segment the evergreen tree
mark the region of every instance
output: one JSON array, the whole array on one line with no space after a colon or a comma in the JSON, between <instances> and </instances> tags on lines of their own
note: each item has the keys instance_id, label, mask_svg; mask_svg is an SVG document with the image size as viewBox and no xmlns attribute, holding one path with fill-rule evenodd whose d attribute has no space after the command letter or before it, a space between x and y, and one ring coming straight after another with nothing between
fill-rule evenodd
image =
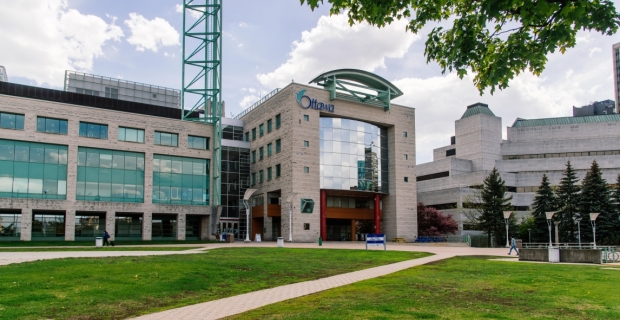
<instances>
[{"instance_id":1,"label":"evergreen tree","mask_svg":"<svg viewBox=\"0 0 620 320\"><path fill-rule=\"evenodd\" d=\"M506 188L505 183L501 178L496 168L494 168L484 181L484 186L481 192L481 214L478 218L478 225L488 236L488 245L491 246L491 233L494 236L496 245L501 245L506 242L505 227L505 221L503 215L503 211L509 211L512 196L506 198Z\"/></svg>"},{"instance_id":2,"label":"evergreen tree","mask_svg":"<svg viewBox=\"0 0 620 320\"><path fill-rule=\"evenodd\" d=\"M531 232L532 240L534 242L540 242L544 243L548 242L548 223L546 219L546 212L555 211L558 205L557 199L549 182L548 177L544 174L539 188L534 199L532 216L534 220Z\"/></svg>"},{"instance_id":3,"label":"evergreen tree","mask_svg":"<svg viewBox=\"0 0 620 320\"><path fill-rule=\"evenodd\" d=\"M583 218L581 231L582 241L589 242L593 241L592 228L589 226L590 222L589 213L601 213L596 220L596 232L598 241L613 237L615 235L614 228L617 224L615 210L610 198L611 194L608 186L606 180L602 178L602 173L596 161L593 161L591 168L587 173L582 183L582 191L579 203L579 207L580 213Z\"/></svg>"},{"instance_id":4,"label":"evergreen tree","mask_svg":"<svg viewBox=\"0 0 620 320\"><path fill-rule=\"evenodd\" d=\"M577 227L574 218L579 217L579 207L580 187L578 184L579 179L578 179L575 171L568 160L568 162L559 186L557 190L558 211L554 217L554 221L560 221L558 228L560 241L565 242L577 242ZM586 218L581 221L585 222Z\"/></svg>"}]
</instances>

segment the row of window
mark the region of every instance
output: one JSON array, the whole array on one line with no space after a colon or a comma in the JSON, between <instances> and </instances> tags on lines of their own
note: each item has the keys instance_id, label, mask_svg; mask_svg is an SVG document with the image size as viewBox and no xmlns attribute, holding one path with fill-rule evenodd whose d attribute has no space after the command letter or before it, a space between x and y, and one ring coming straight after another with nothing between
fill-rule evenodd
<instances>
[{"instance_id":1,"label":"row of window","mask_svg":"<svg viewBox=\"0 0 620 320\"><path fill-rule=\"evenodd\" d=\"M265 155L265 148L261 146L258 150L258 158L259 160L263 160ZM275 152L277 153L281 152L281 139L277 139L275 142ZM271 156L273 153L273 143L269 143L266 148L267 150L267 157ZM251 161L252 163L256 163L257 159L257 150L253 150L251 153Z\"/></svg>"},{"instance_id":2,"label":"row of window","mask_svg":"<svg viewBox=\"0 0 620 320\"><path fill-rule=\"evenodd\" d=\"M43 117L38 116L37 119L37 125L36 130L40 132L64 135L68 135L68 120ZM79 122L79 136L100 139L108 139L108 125L84 122ZM0 112L0 128L24 130L24 115ZM118 127L118 140L123 141L141 143L145 143L145 130L125 127ZM165 132L155 131L154 136L154 143L158 145L178 147L178 134ZM188 135L188 148L205 150L209 150L209 138Z\"/></svg>"},{"instance_id":3,"label":"row of window","mask_svg":"<svg viewBox=\"0 0 620 320\"><path fill-rule=\"evenodd\" d=\"M568 157L591 156L616 155L620 155L620 150L609 150L605 151L600 151L578 152L556 153L536 154L514 155L507 155L503 156L503 160L527 159L548 158Z\"/></svg>"},{"instance_id":4,"label":"row of window","mask_svg":"<svg viewBox=\"0 0 620 320\"><path fill-rule=\"evenodd\" d=\"M282 115L278 114L275 117L275 129L279 129L281 125L281 116ZM271 133L273 130L273 119L268 119L266 125L267 123L267 133ZM263 123L264 124L260 124L258 128L258 132L260 137L264 136L265 132L265 124ZM255 141L257 137L257 128L253 128L251 131L251 141ZM245 135L245 141L248 142L250 141L250 132L246 132Z\"/></svg>"},{"instance_id":5,"label":"row of window","mask_svg":"<svg viewBox=\"0 0 620 320\"><path fill-rule=\"evenodd\" d=\"M275 178L277 178L281 176L281 166L280 164L276 164L273 168L271 167L267 168L267 181L268 181L272 180L273 176L273 171L275 171ZM258 181L257 178L257 173L255 172L254 171L251 175L251 184L252 186L257 184L258 183L263 183L264 181L264 171L266 170L260 170L258 173Z\"/></svg>"}]
</instances>

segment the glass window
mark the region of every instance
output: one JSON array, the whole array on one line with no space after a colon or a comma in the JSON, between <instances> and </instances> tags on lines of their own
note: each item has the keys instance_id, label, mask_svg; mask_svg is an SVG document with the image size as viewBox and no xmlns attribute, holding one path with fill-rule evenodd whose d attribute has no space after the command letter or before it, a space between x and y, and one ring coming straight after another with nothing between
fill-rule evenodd
<instances>
[{"instance_id":1,"label":"glass window","mask_svg":"<svg viewBox=\"0 0 620 320\"><path fill-rule=\"evenodd\" d=\"M278 163L275 167L275 171L277 172L275 172L276 178L281 176L281 165L279 164Z\"/></svg>"},{"instance_id":2,"label":"glass window","mask_svg":"<svg viewBox=\"0 0 620 320\"><path fill-rule=\"evenodd\" d=\"M24 128L24 115L18 114L14 114L10 113L0 112L0 128L12 129L23 130Z\"/></svg>"},{"instance_id":3,"label":"glass window","mask_svg":"<svg viewBox=\"0 0 620 320\"><path fill-rule=\"evenodd\" d=\"M42 117L37 117L37 131L40 132L60 134L67 135L68 133L68 122L67 120Z\"/></svg>"},{"instance_id":4,"label":"glass window","mask_svg":"<svg viewBox=\"0 0 620 320\"><path fill-rule=\"evenodd\" d=\"M403 137L407 137L407 132L403 132Z\"/></svg>"},{"instance_id":5,"label":"glass window","mask_svg":"<svg viewBox=\"0 0 620 320\"><path fill-rule=\"evenodd\" d=\"M259 173L259 183L263 183L263 175L264 171L262 170L260 170Z\"/></svg>"},{"instance_id":6,"label":"glass window","mask_svg":"<svg viewBox=\"0 0 620 320\"><path fill-rule=\"evenodd\" d=\"M256 150L253 150L251 153L252 163L255 163L256 161Z\"/></svg>"},{"instance_id":7,"label":"glass window","mask_svg":"<svg viewBox=\"0 0 620 320\"><path fill-rule=\"evenodd\" d=\"M118 140L121 141L135 142L140 143L144 143L144 130L142 129L129 128L123 127L119 127L118 132Z\"/></svg>"},{"instance_id":8,"label":"glass window","mask_svg":"<svg viewBox=\"0 0 620 320\"><path fill-rule=\"evenodd\" d=\"M275 116L276 128L276 129L280 128L281 124L281 116L282 115L278 114Z\"/></svg>"},{"instance_id":9,"label":"glass window","mask_svg":"<svg viewBox=\"0 0 620 320\"><path fill-rule=\"evenodd\" d=\"M251 174L251 185L255 185L256 183L256 174L255 172Z\"/></svg>"},{"instance_id":10,"label":"glass window","mask_svg":"<svg viewBox=\"0 0 620 320\"><path fill-rule=\"evenodd\" d=\"M281 150L281 139L277 139L275 143L276 143L276 153L279 153Z\"/></svg>"},{"instance_id":11,"label":"glass window","mask_svg":"<svg viewBox=\"0 0 620 320\"><path fill-rule=\"evenodd\" d=\"M262 125L259 125L259 132L261 138L264 134L264 124L260 124Z\"/></svg>"},{"instance_id":12,"label":"glass window","mask_svg":"<svg viewBox=\"0 0 620 320\"><path fill-rule=\"evenodd\" d=\"M255 141L256 139L256 128L253 128L252 131L252 141Z\"/></svg>"},{"instance_id":13,"label":"glass window","mask_svg":"<svg viewBox=\"0 0 620 320\"><path fill-rule=\"evenodd\" d=\"M83 137L102 139L108 139L108 125L80 122L79 135Z\"/></svg>"},{"instance_id":14,"label":"glass window","mask_svg":"<svg viewBox=\"0 0 620 320\"><path fill-rule=\"evenodd\" d=\"M188 148L207 150L209 149L209 138L205 137L201 137L188 135Z\"/></svg>"},{"instance_id":15,"label":"glass window","mask_svg":"<svg viewBox=\"0 0 620 320\"><path fill-rule=\"evenodd\" d=\"M246 132L245 135L245 141L248 142L250 141L249 136L249 132Z\"/></svg>"},{"instance_id":16,"label":"glass window","mask_svg":"<svg viewBox=\"0 0 620 320\"><path fill-rule=\"evenodd\" d=\"M259 159L262 160L263 160L264 156L264 149L265 148L261 147L259 149Z\"/></svg>"},{"instance_id":17,"label":"glass window","mask_svg":"<svg viewBox=\"0 0 620 320\"><path fill-rule=\"evenodd\" d=\"M36 213L33 215L32 226L32 233L31 235L33 239L40 238L64 238L65 234L65 216L62 214L40 214Z\"/></svg>"},{"instance_id":18,"label":"glass window","mask_svg":"<svg viewBox=\"0 0 620 320\"><path fill-rule=\"evenodd\" d=\"M304 173L309 173L309 167L304 167Z\"/></svg>"},{"instance_id":19,"label":"glass window","mask_svg":"<svg viewBox=\"0 0 620 320\"><path fill-rule=\"evenodd\" d=\"M404 182L408 182L408 177L404 177Z\"/></svg>"},{"instance_id":20,"label":"glass window","mask_svg":"<svg viewBox=\"0 0 620 320\"><path fill-rule=\"evenodd\" d=\"M273 130L272 121L270 118L268 121L267 119L267 132L269 133Z\"/></svg>"},{"instance_id":21,"label":"glass window","mask_svg":"<svg viewBox=\"0 0 620 320\"><path fill-rule=\"evenodd\" d=\"M67 146L17 141L0 139L0 197L9 198L30 198L60 200L66 199L67 163Z\"/></svg>"},{"instance_id":22,"label":"glass window","mask_svg":"<svg viewBox=\"0 0 620 320\"><path fill-rule=\"evenodd\" d=\"M309 141L305 141L303 142L304 146L305 147L309 147Z\"/></svg>"},{"instance_id":23,"label":"glass window","mask_svg":"<svg viewBox=\"0 0 620 320\"><path fill-rule=\"evenodd\" d=\"M209 184L210 160L194 158L160 155L155 154L153 157L154 161L153 172L153 190L152 198L154 203L196 205L209 205L210 191Z\"/></svg>"},{"instance_id":24,"label":"glass window","mask_svg":"<svg viewBox=\"0 0 620 320\"><path fill-rule=\"evenodd\" d=\"M267 146L267 155L268 157L272 155L272 143L269 143Z\"/></svg>"},{"instance_id":25,"label":"glass window","mask_svg":"<svg viewBox=\"0 0 620 320\"><path fill-rule=\"evenodd\" d=\"M268 168L267 169L267 179L268 181L272 180L272 168L270 167Z\"/></svg>"},{"instance_id":26,"label":"glass window","mask_svg":"<svg viewBox=\"0 0 620 320\"><path fill-rule=\"evenodd\" d=\"M174 133L170 133L155 131L154 138L156 146L157 145L169 146L178 147L178 134Z\"/></svg>"},{"instance_id":27,"label":"glass window","mask_svg":"<svg viewBox=\"0 0 620 320\"><path fill-rule=\"evenodd\" d=\"M303 115L304 122L305 121L309 121L309 115Z\"/></svg>"},{"instance_id":28,"label":"glass window","mask_svg":"<svg viewBox=\"0 0 620 320\"><path fill-rule=\"evenodd\" d=\"M87 201L128 202L142 203L144 198L144 154L140 153L108 150L102 149L78 147L78 169L76 189L76 199Z\"/></svg>"}]
</instances>

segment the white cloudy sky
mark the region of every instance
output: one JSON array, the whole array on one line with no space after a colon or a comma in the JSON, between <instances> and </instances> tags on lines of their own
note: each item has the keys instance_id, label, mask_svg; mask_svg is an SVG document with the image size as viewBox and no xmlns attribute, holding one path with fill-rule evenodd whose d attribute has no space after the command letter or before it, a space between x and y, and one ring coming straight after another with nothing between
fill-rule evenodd
<instances>
[{"instance_id":1,"label":"white cloudy sky","mask_svg":"<svg viewBox=\"0 0 620 320\"><path fill-rule=\"evenodd\" d=\"M454 121L462 115L467 105L477 102L487 103L496 115L502 117L504 126L510 126L516 118L540 118L572 115L572 105L579 106L595 101L613 98L611 45L620 41L620 34L609 37L581 31L577 46L565 54L553 54L544 73L540 77L524 74L515 79L507 90L480 96L469 78L460 80L453 74L442 75L436 63L427 64L423 55L425 38L432 25L417 35L406 33L402 21L382 29L361 25L349 27L344 16L329 16L326 7L313 12L307 7L300 6L298 0L229 0L224 2L223 95L227 105L227 116L238 113L271 90L283 87L292 81L304 83L322 72L338 68L357 68L377 73L397 85L405 94L395 102L416 108L417 163L432 161L432 149L446 145L454 131ZM182 16L178 9L181 0L108 0L104 1L80 0L0 0L0 65L5 66L11 82L62 89L64 70L74 70L180 89Z\"/></svg>"}]
</instances>

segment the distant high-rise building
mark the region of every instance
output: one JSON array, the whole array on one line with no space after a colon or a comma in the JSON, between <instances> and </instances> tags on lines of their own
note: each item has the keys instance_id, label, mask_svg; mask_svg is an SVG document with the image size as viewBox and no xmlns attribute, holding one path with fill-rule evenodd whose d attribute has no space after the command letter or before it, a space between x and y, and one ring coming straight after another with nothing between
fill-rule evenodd
<instances>
[{"instance_id":1,"label":"distant high-rise building","mask_svg":"<svg viewBox=\"0 0 620 320\"><path fill-rule=\"evenodd\" d=\"M600 115L614 114L616 106L614 100L608 100L592 102L588 105L580 107L573 106L573 117L578 117Z\"/></svg>"},{"instance_id":2,"label":"distant high-rise building","mask_svg":"<svg viewBox=\"0 0 620 320\"><path fill-rule=\"evenodd\" d=\"M4 82L8 82L8 77L6 71L6 69L2 66L0 66L0 81Z\"/></svg>"},{"instance_id":3,"label":"distant high-rise building","mask_svg":"<svg viewBox=\"0 0 620 320\"><path fill-rule=\"evenodd\" d=\"M616 113L620 113L620 56L620 43L617 43L612 46L613 63L614 83L614 97L615 103Z\"/></svg>"}]
</instances>

